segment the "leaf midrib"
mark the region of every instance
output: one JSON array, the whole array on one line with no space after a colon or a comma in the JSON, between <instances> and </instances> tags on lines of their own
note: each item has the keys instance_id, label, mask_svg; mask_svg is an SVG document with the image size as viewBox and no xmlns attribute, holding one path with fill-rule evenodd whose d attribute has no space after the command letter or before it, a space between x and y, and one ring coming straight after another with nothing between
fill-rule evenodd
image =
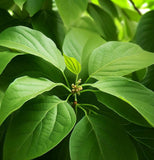
<instances>
[{"instance_id":1,"label":"leaf midrib","mask_svg":"<svg viewBox=\"0 0 154 160\"><path fill-rule=\"evenodd\" d=\"M34 49L28 47L23 44L17 43L12 41L6 40L1 40L2 44L5 43L3 44L5 45L1 45L1 42L0 45L0 46L4 46L8 48L14 49L20 52L22 52L26 54L34 55L41 58L54 65L54 66L60 70L63 70L60 68L58 68L59 67L54 64L56 63L54 63L47 58L39 52ZM12 45L19 45L24 48L25 48L24 51L21 49L15 49L17 48L10 46L12 47L9 47L5 44L7 43L12 43ZM30 51L30 52L26 52L25 49L26 51L26 49ZM48 56L51 56L49 53ZM34 54L30 53L31 52L34 52L32 53Z\"/></svg>"},{"instance_id":2,"label":"leaf midrib","mask_svg":"<svg viewBox=\"0 0 154 160\"><path fill-rule=\"evenodd\" d=\"M90 120L88 116L86 116L86 117L89 122L91 126L97 141L100 151L100 152L102 156L103 157L104 157L103 150L102 150L99 138L97 135L96 131L95 133L95 128Z\"/></svg>"},{"instance_id":3,"label":"leaf midrib","mask_svg":"<svg viewBox=\"0 0 154 160\"><path fill-rule=\"evenodd\" d=\"M133 56L131 55L127 56L126 56L118 58L112 61L111 61L98 69L89 76L91 77L98 72L107 66L117 61L119 61L123 59L128 58L131 56ZM141 54L139 53L135 53L137 54L133 54L134 57L135 56L138 54ZM139 49L138 48L138 50L139 50Z\"/></svg>"},{"instance_id":4,"label":"leaf midrib","mask_svg":"<svg viewBox=\"0 0 154 160\"><path fill-rule=\"evenodd\" d=\"M46 111L42 117L36 124L34 128L26 137L24 141L19 147L17 151L18 152L27 140L31 135L33 135L34 132L37 127L43 120L46 116L50 110L57 106L58 108L58 104L63 103L65 102L62 101L57 103L56 104ZM56 113L56 117L57 119L57 115ZM32 144L28 145L30 146ZM55 126L55 121L54 124ZM27 152L29 151L28 149ZM29 147L29 148L30 148L31 147Z\"/></svg>"}]
</instances>

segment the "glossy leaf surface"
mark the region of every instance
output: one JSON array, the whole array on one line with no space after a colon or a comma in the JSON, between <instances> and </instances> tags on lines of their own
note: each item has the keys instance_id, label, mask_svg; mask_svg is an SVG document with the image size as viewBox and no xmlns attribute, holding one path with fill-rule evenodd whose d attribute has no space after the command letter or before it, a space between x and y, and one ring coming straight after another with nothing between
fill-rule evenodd
<instances>
[{"instance_id":1,"label":"glossy leaf surface","mask_svg":"<svg viewBox=\"0 0 154 160\"><path fill-rule=\"evenodd\" d=\"M123 76L138 70L146 67L149 66L154 63L154 54L153 54L150 52L145 51L135 44L127 42L109 42L95 49L90 57L89 64L89 72L90 76L95 78L97 79L106 76Z\"/></svg>"},{"instance_id":2,"label":"glossy leaf surface","mask_svg":"<svg viewBox=\"0 0 154 160\"><path fill-rule=\"evenodd\" d=\"M64 55L65 63L67 68L73 73L78 75L80 73L81 69L81 65L80 64L75 58L66 56L67 55Z\"/></svg>"},{"instance_id":3,"label":"glossy leaf surface","mask_svg":"<svg viewBox=\"0 0 154 160\"><path fill-rule=\"evenodd\" d=\"M4 96L2 102L0 109L0 124L14 111L20 108L25 102L29 100L46 91L48 91L57 86L58 85L59 85L58 83L54 83L51 81L47 79L43 78L33 78L26 76L16 79L13 83L12 82L6 91Z\"/></svg>"},{"instance_id":4,"label":"glossy leaf surface","mask_svg":"<svg viewBox=\"0 0 154 160\"><path fill-rule=\"evenodd\" d=\"M104 160L138 160L136 152L134 147L129 137L123 129L112 120L104 116L98 115L88 115L83 118L76 126L71 136L70 143L70 149L71 159L74 160Z\"/></svg>"},{"instance_id":5,"label":"glossy leaf surface","mask_svg":"<svg viewBox=\"0 0 154 160\"><path fill-rule=\"evenodd\" d=\"M112 18L106 11L96 5L90 4L89 3L88 10L88 11L91 16L94 20L96 24L96 25L98 28L101 35L104 39L109 41L110 40L117 40L117 32L116 27Z\"/></svg>"},{"instance_id":6,"label":"glossy leaf surface","mask_svg":"<svg viewBox=\"0 0 154 160\"><path fill-rule=\"evenodd\" d=\"M23 107L14 117L11 123L7 132L4 147L4 160L16 159L17 160L23 160L32 159L41 155L47 152L57 145L71 130L75 124L76 118L73 108L66 102L61 100L55 96L40 96L26 103Z\"/></svg>"},{"instance_id":7,"label":"glossy leaf surface","mask_svg":"<svg viewBox=\"0 0 154 160\"><path fill-rule=\"evenodd\" d=\"M105 92L119 98L124 101L126 102L134 108L138 113L142 115L147 122L152 126L154 126L154 116L153 118L154 110L154 93L150 90L146 88L142 85L139 83L128 79L123 77L107 77L91 85L92 86L97 88L101 91Z\"/></svg>"},{"instance_id":8,"label":"glossy leaf surface","mask_svg":"<svg viewBox=\"0 0 154 160\"><path fill-rule=\"evenodd\" d=\"M97 100L101 103L108 107L108 108L112 110L119 115L132 123L134 123L138 125L144 126L148 126L150 127L149 123L139 114L137 110L134 109L131 105L124 101L122 100L124 99L117 98L117 97L110 94L109 94L102 92L96 92Z\"/></svg>"},{"instance_id":9,"label":"glossy leaf surface","mask_svg":"<svg viewBox=\"0 0 154 160\"><path fill-rule=\"evenodd\" d=\"M86 9L87 8L88 0L69 0L65 1L65 4L63 0L55 0L60 14L63 20L65 25L68 26L72 25L82 14Z\"/></svg>"},{"instance_id":10,"label":"glossy leaf surface","mask_svg":"<svg viewBox=\"0 0 154 160\"><path fill-rule=\"evenodd\" d=\"M81 71L81 76L82 78L87 76L88 72L88 61L91 54L93 50L105 42L99 35L95 33L84 29L74 28L66 35L66 36L64 40L63 49L64 54L70 57L74 57L81 65L82 70Z\"/></svg>"},{"instance_id":11,"label":"glossy leaf surface","mask_svg":"<svg viewBox=\"0 0 154 160\"><path fill-rule=\"evenodd\" d=\"M6 47L11 49L16 50L20 52L24 52L30 54L40 57L54 65L56 67L62 70L64 70L65 67L64 60L61 54L52 40L48 38L40 32L35 30L29 29L31 28L21 26L17 26L17 27L8 28L0 34L0 46Z\"/></svg>"}]
</instances>

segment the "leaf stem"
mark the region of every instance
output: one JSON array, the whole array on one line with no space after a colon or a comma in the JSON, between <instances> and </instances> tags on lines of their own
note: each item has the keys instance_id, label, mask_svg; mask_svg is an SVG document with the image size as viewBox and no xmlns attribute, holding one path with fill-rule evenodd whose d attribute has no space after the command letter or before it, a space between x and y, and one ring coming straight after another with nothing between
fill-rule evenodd
<instances>
[{"instance_id":1,"label":"leaf stem","mask_svg":"<svg viewBox=\"0 0 154 160\"><path fill-rule=\"evenodd\" d=\"M91 85L88 83L86 84L82 84L82 87L89 86Z\"/></svg>"},{"instance_id":2,"label":"leaf stem","mask_svg":"<svg viewBox=\"0 0 154 160\"><path fill-rule=\"evenodd\" d=\"M87 83L91 77L90 76L86 79L85 83Z\"/></svg>"},{"instance_id":3,"label":"leaf stem","mask_svg":"<svg viewBox=\"0 0 154 160\"><path fill-rule=\"evenodd\" d=\"M140 15L142 15L139 9L138 9L133 1L134 0L129 0L131 4L132 4L134 8L139 14Z\"/></svg>"},{"instance_id":4,"label":"leaf stem","mask_svg":"<svg viewBox=\"0 0 154 160\"><path fill-rule=\"evenodd\" d=\"M67 102L72 95L72 93L70 93L67 97L65 101Z\"/></svg>"},{"instance_id":5,"label":"leaf stem","mask_svg":"<svg viewBox=\"0 0 154 160\"><path fill-rule=\"evenodd\" d=\"M64 72L62 70L62 73L66 82L67 85L70 89L70 86L67 78Z\"/></svg>"},{"instance_id":6,"label":"leaf stem","mask_svg":"<svg viewBox=\"0 0 154 160\"><path fill-rule=\"evenodd\" d=\"M76 76L75 85L77 83L78 79L78 73Z\"/></svg>"},{"instance_id":7,"label":"leaf stem","mask_svg":"<svg viewBox=\"0 0 154 160\"><path fill-rule=\"evenodd\" d=\"M60 84L60 85L67 89L70 93L71 91L72 90L65 85L66 84L61 83Z\"/></svg>"},{"instance_id":8,"label":"leaf stem","mask_svg":"<svg viewBox=\"0 0 154 160\"><path fill-rule=\"evenodd\" d=\"M100 109L96 106L92 104L79 104L82 106L90 106L98 110Z\"/></svg>"},{"instance_id":9,"label":"leaf stem","mask_svg":"<svg viewBox=\"0 0 154 160\"><path fill-rule=\"evenodd\" d=\"M75 92L74 97L75 95L75 100L77 103L77 94Z\"/></svg>"},{"instance_id":10,"label":"leaf stem","mask_svg":"<svg viewBox=\"0 0 154 160\"><path fill-rule=\"evenodd\" d=\"M85 114L87 117L87 112L84 108L79 105L76 106L79 107Z\"/></svg>"},{"instance_id":11,"label":"leaf stem","mask_svg":"<svg viewBox=\"0 0 154 160\"><path fill-rule=\"evenodd\" d=\"M87 89L80 91L80 93L89 92L101 92L99 90Z\"/></svg>"},{"instance_id":12,"label":"leaf stem","mask_svg":"<svg viewBox=\"0 0 154 160\"><path fill-rule=\"evenodd\" d=\"M77 105L75 105L75 112L77 116Z\"/></svg>"}]
</instances>

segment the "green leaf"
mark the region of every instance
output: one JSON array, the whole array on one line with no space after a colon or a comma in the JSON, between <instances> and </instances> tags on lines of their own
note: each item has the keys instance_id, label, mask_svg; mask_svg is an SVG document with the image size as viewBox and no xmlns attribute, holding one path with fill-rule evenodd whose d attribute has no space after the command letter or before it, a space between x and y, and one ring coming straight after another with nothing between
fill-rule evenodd
<instances>
[{"instance_id":1,"label":"green leaf","mask_svg":"<svg viewBox=\"0 0 154 160\"><path fill-rule=\"evenodd\" d=\"M58 83L54 83L51 81L47 79L43 78L33 78L26 76L19 78L12 82L6 91L4 96L2 102L0 109L0 124L2 124L5 119L13 112L21 107L25 102L29 100L46 91L48 91L55 87L62 84Z\"/></svg>"},{"instance_id":2,"label":"green leaf","mask_svg":"<svg viewBox=\"0 0 154 160\"><path fill-rule=\"evenodd\" d=\"M153 118L154 110L154 93L150 90L146 88L142 85L139 83L128 79L123 77L106 77L101 80L93 84L90 85L94 87L95 87L101 91L112 95L119 98L124 101L126 102L134 108L138 113L142 115L145 120L152 126L154 126L154 116Z\"/></svg>"},{"instance_id":3,"label":"green leaf","mask_svg":"<svg viewBox=\"0 0 154 160\"><path fill-rule=\"evenodd\" d=\"M132 106L121 99L118 98L110 94L109 94L102 92L96 92L97 100L101 103L108 107L108 108L112 110L120 116L124 118L129 121L138 125L144 126L148 126L148 127L150 126L148 122L139 114L137 110L135 110Z\"/></svg>"},{"instance_id":4,"label":"green leaf","mask_svg":"<svg viewBox=\"0 0 154 160\"><path fill-rule=\"evenodd\" d=\"M63 52L68 56L70 57L74 57L81 65L82 70L80 75L82 79L86 77L87 77L88 73L88 61L91 54L93 50L105 42L99 35L93 32L83 29L78 28L74 28L69 31L64 40L63 48Z\"/></svg>"},{"instance_id":5,"label":"green leaf","mask_svg":"<svg viewBox=\"0 0 154 160\"><path fill-rule=\"evenodd\" d=\"M98 28L101 35L106 40L117 40L117 33L116 26L115 26L113 18L104 10L98 6L93 4L89 4L88 9L88 11L91 16L94 20L96 24L96 25Z\"/></svg>"},{"instance_id":6,"label":"green leaf","mask_svg":"<svg viewBox=\"0 0 154 160\"><path fill-rule=\"evenodd\" d=\"M20 52L24 52L30 54L40 57L45 60L49 62L59 69L63 71L65 67L64 60L64 59L60 52L52 40L48 38L40 32L35 30L29 29L31 28L20 26L16 26L18 27L12 27L7 29L0 34L0 46L6 47L11 49L16 50Z\"/></svg>"},{"instance_id":7,"label":"green leaf","mask_svg":"<svg viewBox=\"0 0 154 160\"><path fill-rule=\"evenodd\" d=\"M20 54L18 53L13 53L6 51L2 51L4 52L0 52L0 74L1 74L7 65L11 60L12 59L16 56Z\"/></svg>"},{"instance_id":8,"label":"green leaf","mask_svg":"<svg viewBox=\"0 0 154 160\"><path fill-rule=\"evenodd\" d=\"M71 130L75 124L76 118L73 108L65 101L60 100L57 96L40 96L26 103L22 108L15 116L12 121L7 132L5 141L4 146L4 160L11 160L9 159L22 160L33 159L47 152L57 145Z\"/></svg>"},{"instance_id":9,"label":"green leaf","mask_svg":"<svg viewBox=\"0 0 154 160\"><path fill-rule=\"evenodd\" d=\"M65 63L67 68L73 73L77 75L80 73L81 69L81 65L75 58L66 56L67 55L64 55Z\"/></svg>"},{"instance_id":10,"label":"green leaf","mask_svg":"<svg viewBox=\"0 0 154 160\"><path fill-rule=\"evenodd\" d=\"M61 71L59 70L50 63L38 57L30 55L22 55L14 58L7 66L3 72L0 76L0 87L4 92L10 84L11 83L17 78L26 75L32 77L43 77L48 79L56 83L64 83L65 85L65 80Z\"/></svg>"},{"instance_id":11,"label":"green leaf","mask_svg":"<svg viewBox=\"0 0 154 160\"><path fill-rule=\"evenodd\" d=\"M17 4L22 11L23 5L27 0L15 0L14 1L16 4L16 6Z\"/></svg>"},{"instance_id":12,"label":"green leaf","mask_svg":"<svg viewBox=\"0 0 154 160\"><path fill-rule=\"evenodd\" d=\"M25 7L31 17L40 10L43 4L44 0L37 0L37 2L36 4L36 0L27 0L26 5L25 3Z\"/></svg>"},{"instance_id":13,"label":"green leaf","mask_svg":"<svg viewBox=\"0 0 154 160\"><path fill-rule=\"evenodd\" d=\"M132 20L133 19L128 19L130 18L124 15L126 14L124 11L123 15L124 13L123 18L124 25L123 23L124 30L124 33L127 39L127 41L131 41L135 34L138 23Z\"/></svg>"},{"instance_id":14,"label":"green leaf","mask_svg":"<svg viewBox=\"0 0 154 160\"><path fill-rule=\"evenodd\" d=\"M134 39L135 43L136 43L142 47L144 49L148 51L154 52L154 35L153 37L154 33L154 29L153 31L154 25L154 10L151 11L143 15L140 20L138 25Z\"/></svg>"},{"instance_id":15,"label":"green leaf","mask_svg":"<svg viewBox=\"0 0 154 160\"><path fill-rule=\"evenodd\" d=\"M94 50L89 60L89 72L90 76L96 78L96 79L100 79L104 77L105 76L123 76L128 74L146 67L149 66L154 63L154 54L153 54L142 49L137 45L132 43L126 42L109 42L101 46Z\"/></svg>"},{"instance_id":16,"label":"green leaf","mask_svg":"<svg viewBox=\"0 0 154 160\"><path fill-rule=\"evenodd\" d=\"M85 116L75 127L71 136L70 143L70 149L71 159L74 160L126 160L138 160L136 150L129 137L123 129L114 121L104 116L98 115L88 115L90 116Z\"/></svg>"},{"instance_id":17,"label":"green leaf","mask_svg":"<svg viewBox=\"0 0 154 160\"><path fill-rule=\"evenodd\" d=\"M118 17L118 13L116 7L112 1L110 0L99 0L99 2L103 9L112 16L115 17L119 18Z\"/></svg>"},{"instance_id":18,"label":"green leaf","mask_svg":"<svg viewBox=\"0 0 154 160\"><path fill-rule=\"evenodd\" d=\"M135 38L134 39L135 43L136 43L142 47L144 49L148 51L154 52L154 35L153 37L154 33L154 29L153 31L154 25L154 11L151 11L143 15L139 22L136 32ZM153 90L154 90L154 82L153 84L154 78L154 65L153 65L149 67L148 70L147 74L143 81L143 84L147 87Z\"/></svg>"},{"instance_id":19,"label":"green leaf","mask_svg":"<svg viewBox=\"0 0 154 160\"><path fill-rule=\"evenodd\" d=\"M33 28L40 31L50 38L56 43L57 47L61 49L62 47L63 42L65 34L65 30L64 25L58 13L59 12L48 10L43 10L39 12L32 17L32 22Z\"/></svg>"},{"instance_id":20,"label":"green leaf","mask_svg":"<svg viewBox=\"0 0 154 160\"><path fill-rule=\"evenodd\" d=\"M139 22L138 21L140 20L141 16L142 15L138 15L140 14L135 10L127 9L128 8L124 8L120 11L122 11L123 17L124 17L130 20L131 21Z\"/></svg>"},{"instance_id":21,"label":"green leaf","mask_svg":"<svg viewBox=\"0 0 154 160\"><path fill-rule=\"evenodd\" d=\"M119 1L115 0L110 0L122 8L130 8L130 5L128 0L117 0Z\"/></svg>"},{"instance_id":22,"label":"green leaf","mask_svg":"<svg viewBox=\"0 0 154 160\"><path fill-rule=\"evenodd\" d=\"M81 17L83 13L86 9L87 8L88 0L69 0L65 1L65 4L63 0L55 0L56 2L56 4L58 8L58 10L63 20L65 25L68 26L74 25L73 24L74 22Z\"/></svg>"}]
</instances>

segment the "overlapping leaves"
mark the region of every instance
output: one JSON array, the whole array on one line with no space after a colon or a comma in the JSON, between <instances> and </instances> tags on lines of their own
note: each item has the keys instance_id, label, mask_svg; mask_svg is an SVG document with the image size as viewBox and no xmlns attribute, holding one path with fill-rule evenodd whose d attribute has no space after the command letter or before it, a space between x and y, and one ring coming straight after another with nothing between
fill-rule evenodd
<instances>
[{"instance_id":1,"label":"overlapping leaves","mask_svg":"<svg viewBox=\"0 0 154 160\"><path fill-rule=\"evenodd\" d=\"M30 54L37 56L47 61L52 64L59 69L63 71L65 67L64 60L60 52L57 48L53 41L45 36L45 35L38 31L33 30L27 27L19 26L16 27L8 28L0 34L0 46L6 47L14 51L14 50L25 54L27 53ZM9 62L10 58L8 61Z\"/></svg>"},{"instance_id":2,"label":"overlapping leaves","mask_svg":"<svg viewBox=\"0 0 154 160\"><path fill-rule=\"evenodd\" d=\"M70 151L72 160L79 160L77 159L83 160L87 159L88 160L103 160L107 159L112 160L117 160L121 159L126 160L138 160L135 148L127 134L124 131L121 127L112 120L104 116L100 115L88 115L90 116L85 116L76 126L71 136L70 143Z\"/></svg>"},{"instance_id":3,"label":"overlapping leaves","mask_svg":"<svg viewBox=\"0 0 154 160\"><path fill-rule=\"evenodd\" d=\"M33 78L25 76L17 79L11 84L10 85L5 93L4 97L3 97L0 109L0 123L1 125L3 121L14 111L20 108L25 102L29 100L46 91L48 91L57 86L62 84L54 83L48 79L42 78Z\"/></svg>"},{"instance_id":4,"label":"overlapping leaves","mask_svg":"<svg viewBox=\"0 0 154 160\"><path fill-rule=\"evenodd\" d=\"M132 43L124 42L108 42L94 50L91 56L90 55L89 66L89 71L90 77L93 77L97 79L100 79L105 76L123 76L138 70L146 67L154 63L154 54L153 54L142 49L137 45Z\"/></svg>"}]
</instances>

